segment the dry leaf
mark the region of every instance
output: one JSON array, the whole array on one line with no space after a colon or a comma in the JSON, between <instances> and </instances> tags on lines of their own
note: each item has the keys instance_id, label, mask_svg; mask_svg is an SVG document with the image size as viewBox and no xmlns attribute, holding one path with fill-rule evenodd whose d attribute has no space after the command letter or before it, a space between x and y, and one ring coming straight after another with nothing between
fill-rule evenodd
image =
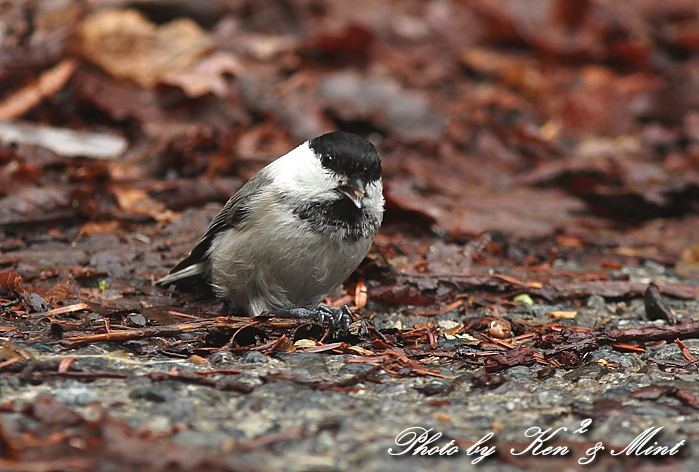
<instances>
[{"instance_id":1,"label":"dry leaf","mask_svg":"<svg viewBox=\"0 0 699 472\"><path fill-rule=\"evenodd\" d=\"M355 288L354 299L354 305L358 308L362 308L367 305L368 297L368 290L366 285L362 279L359 279L356 284Z\"/></svg>"},{"instance_id":2,"label":"dry leaf","mask_svg":"<svg viewBox=\"0 0 699 472\"><path fill-rule=\"evenodd\" d=\"M17 272L13 271L6 271L0 273L0 289L20 294L25 292L21 285L21 276Z\"/></svg>"},{"instance_id":3,"label":"dry leaf","mask_svg":"<svg viewBox=\"0 0 699 472\"><path fill-rule=\"evenodd\" d=\"M216 52L211 55L200 60L189 69L180 71L167 72L160 77L160 82L180 87L184 91L187 96L194 98L202 96L208 93L212 93L220 97L226 96L229 88L224 76L226 74L237 75L242 71L243 67L239 60L230 53Z\"/></svg>"},{"instance_id":4,"label":"dry leaf","mask_svg":"<svg viewBox=\"0 0 699 472\"><path fill-rule=\"evenodd\" d=\"M114 194L121 209L127 213L139 215L147 215L160 222L169 221L174 220L175 213L167 209L165 204L150 197L145 190L133 188L114 189Z\"/></svg>"},{"instance_id":5,"label":"dry leaf","mask_svg":"<svg viewBox=\"0 0 699 472\"><path fill-rule=\"evenodd\" d=\"M679 261L676 263L675 268L680 275L686 276L690 276L693 274L699 274L699 244L695 245L691 245L683 249Z\"/></svg>"},{"instance_id":6,"label":"dry leaf","mask_svg":"<svg viewBox=\"0 0 699 472\"><path fill-rule=\"evenodd\" d=\"M437 412L435 416L437 421L442 422L451 422L451 417L449 414L442 412Z\"/></svg>"},{"instance_id":7,"label":"dry leaf","mask_svg":"<svg viewBox=\"0 0 699 472\"><path fill-rule=\"evenodd\" d=\"M294 347L298 349L302 349L319 346L320 344L310 339L300 339L293 344Z\"/></svg>"},{"instance_id":8,"label":"dry leaf","mask_svg":"<svg viewBox=\"0 0 699 472\"><path fill-rule=\"evenodd\" d=\"M173 74L188 70L202 57L212 51L213 43L203 30L194 21L187 19L179 19L159 26L151 22L143 15L134 9L121 10L105 9L88 16L81 24L78 30L79 49L83 56L115 77L130 79L145 87L152 87L166 74Z\"/></svg>"},{"instance_id":9,"label":"dry leaf","mask_svg":"<svg viewBox=\"0 0 699 472\"><path fill-rule=\"evenodd\" d=\"M53 95L64 86L73 74L77 66L75 59L69 58L63 60L52 68L45 71L35 80L16 91L10 94L0 102L0 120L6 120L10 121L20 117L39 103L44 99Z\"/></svg>"},{"instance_id":10,"label":"dry leaf","mask_svg":"<svg viewBox=\"0 0 699 472\"><path fill-rule=\"evenodd\" d=\"M548 315L555 319L572 319L576 317L577 313L576 311L551 311Z\"/></svg>"},{"instance_id":11,"label":"dry leaf","mask_svg":"<svg viewBox=\"0 0 699 472\"><path fill-rule=\"evenodd\" d=\"M293 345L291 341L286 335L282 335L282 336L279 341L275 350L279 352L288 352L293 350Z\"/></svg>"},{"instance_id":12,"label":"dry leaf","mask_svg":"<svg viewBox=\"0 0 699 472\"><path fill-rule=\"evenodd\" d=\"M88 222L81 226L80 230L80 234L88 236L92 236L95 234L115 234L119 227L119 223L116 221L105 221L103 222Z\"/></svg>"},{"instance_id":13,"label":"dry leaf","mask_svg":"<svg viewBox=\"0 0 699 472\"><path fill-rule=\"evenodd\" d=\"M211 364L209 360L201 356L197 355L191 355L188 359L188 361L194 364L211 366Z\"/></svg>"},{"instance_id":14,"label":"dry leaf","mask_svg":"<svg viewBox=\"0 0 699 472\"><path fill-rule=\"evenodd\" d=\"M359 346L348 346L347 351L351 352L358 355L365 356L372 356L376 354L373 351L363 348Z\"/></svg>"},{"instance_id":15,"label":"dry leaf","mask_svg":"<svg viewBox=\"0 0 699 472\"><path fill-rule=\"evenodd\" d=\"M66 300L72 293L72 291L67 285L59 283L47 291L45 295L45 299L60 303Z\"/></svg>"}]
</instances>

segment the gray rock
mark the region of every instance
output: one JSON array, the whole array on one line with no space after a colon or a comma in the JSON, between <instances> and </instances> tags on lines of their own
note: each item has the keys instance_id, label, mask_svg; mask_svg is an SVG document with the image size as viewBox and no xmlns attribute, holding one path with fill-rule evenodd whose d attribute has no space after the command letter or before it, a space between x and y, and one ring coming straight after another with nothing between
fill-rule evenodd
<instances>
[{"instance_id":1,"label":"gray rock","mask_svg":"<svg viewBox=\"0 0 699 472\"><path fill-rule=\"evenodd\" d=\"M110 370L111 367L109 359L102 357L80 357L76 358L71 366L73 369L87 371L87 372L102 371Z\"/></svg>"},{"instance_id":2,"label":"gray rock","mask_svg":"<svg viewBox=\"0 0 699 472\"><path fill-rule=\"evenodd\" d=\"M446 393L450 390L452 386L452 382L450 381L439 379L432 379L426 381L419 385L414 388L424 395L429 396Z\"/></svg>"},{"instance_id":3,"label":"gray rock","mask_svg":"<svg viewBox=\"0 0 699 472\"><path fill-rule=\"evenodd\" d=\"M372 369L374 366L370 364L360 363L349 363L341 366L338 373L342 375L342 374L355 375L360 374Z\"/></svg>"},{"instance_id":4,"label":"gray rock","mask_svg":"<svg viewBox=\"0 0 699 472\"><path fill-rule=\"evenodd\" d=\"M609 373L609 369L605 367L596 364L592 364L579 367L563 375L563 377L568 380L575 382L579 381L581 379L588 379L599 380L605 375Z\"/></svg>"},{"instance_id":5,"label":"gray rock","mask_svg":"<svg viewBox=\"0 0 699 472\"><path fill-rule=\"evenodd\" d=\"M167 386L164 382L158 383L160 384L141 386L134 389L130 392L129 397L133 399L141 399L156 403L160 403L174 400L178 396L171 387Z\"/></svg>"},{"instance_id":6,"label":"gray rock","mask_svg":"<svg viewBox=\"0 0 699 472\"><path fill-rule=\"evenodd\" d=\"M322 376L327 375L329 371L325 362L325 355L320 353L293 352L291 353L279 353L274 356L283 361L288 365L297 368L302 369L314 376Z\"/></svg>"},{"instance_id":7,"label":"gray rock","mask_svg":"<svg viewBox=\"0 0 699 472\"><path fill-rule=\"evenodd\" d=\"M89 404L99 402L100 396L95 391L84 385L79 384L74 386L62 388L55 393L55 396L57 400L68 405L75 406L85 406Z\"/></svg>"},{"instance_id":8,"label":"gray rock","mask_svg":"<svg viewBox=\"0 0 699 472\"><path fill-rule=\"evenodd\" d=\"M249 351L241 356L240 361L242 363L254 364L257 363L266 363L270 360L266 356L258 351Z\"/></svg>"},{"instance_id":9,"label":"gray rock","mask_svg":"<svg viewBox=\"0 0 699 472\"><path fill-rule=\"evenodd\" d=\"M532 366L516 366L506 370L503 374L507 379L514 380L520 383L525 385L533 383L535 378L535 371Z\"/></svg>"}]
</instances>

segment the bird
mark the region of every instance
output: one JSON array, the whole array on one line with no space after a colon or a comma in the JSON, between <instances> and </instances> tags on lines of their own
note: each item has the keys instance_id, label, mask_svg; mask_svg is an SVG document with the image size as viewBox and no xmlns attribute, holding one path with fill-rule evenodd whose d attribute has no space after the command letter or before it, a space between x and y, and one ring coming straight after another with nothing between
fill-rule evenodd
<instances>
[{"instance_id":1,"label":"bird","mask_svg":"<svg viewBox=\"0 0 699 472\"><path fill-rule=\"evenodd\" d=\"M210 223L207 230L185 259L173 267L170 273L155 282L164 287L194 280L202 280L210 285L215 295L226 302L231 312L242 312L248 316L256 316L266 312L288 318L312 319L344 335L352 319L348 307L336 309L320 305L321 301L355 270L367 254L383 220L384 204L380 157L373 144L354 134L335 130L306 141L264 167L232 196Z\"/></svg>"}]
</instances>

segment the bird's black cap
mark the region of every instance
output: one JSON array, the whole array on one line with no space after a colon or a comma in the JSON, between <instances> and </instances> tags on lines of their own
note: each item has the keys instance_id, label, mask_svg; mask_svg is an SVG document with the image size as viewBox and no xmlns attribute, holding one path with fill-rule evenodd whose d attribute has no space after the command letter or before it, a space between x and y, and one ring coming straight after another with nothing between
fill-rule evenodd
<instances>
[{"instance_id":1,"label":"bird's black cap","mask_svg":"<svg viewBox=\"0 0 699 472\"><path fill-rule=\"evenodd\" d=\"M317 137L309 141L309 147L320 157L322 166L342 175L363 177L368 183L379 179L381 175L381 164L379 155L374 146L369 142L354 134L340 131L335 131Z\"/></svg>"}]
</instances>

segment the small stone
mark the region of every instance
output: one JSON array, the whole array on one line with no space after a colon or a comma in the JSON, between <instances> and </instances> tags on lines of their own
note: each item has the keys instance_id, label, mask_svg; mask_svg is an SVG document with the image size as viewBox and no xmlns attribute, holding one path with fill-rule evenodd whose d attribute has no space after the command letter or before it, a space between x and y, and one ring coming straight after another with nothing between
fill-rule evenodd
<instances>
[{"instance_id":1,"label":"small stone","mask_svg":"<svg viewBox=\"0 0 699 472\"><path fill-rule=\"evenodd\" d=\"M242 363L252 364L259 363L266 363L270 360L266 356L258 351L249 351L241 356L240 361Z\"/></svg>"},{"instance_id":2,"label":"small stone","mask_svg":"<svg viewBox=\"0 0 699 472\"><path fill-rule=\"evenodd\" d=\"M451 383L448 383L442 380L431 380L420 386L415 387L415 389L424 395L431 396L439 394L448 393L451 387Z\"/></svg>"},{"instance_id":3,"label":"small stone","mask_svg":"<svg viewBox=\"0 0 699 472\"><path fill-rule=\"evenodd\" d=\"M300 352L294 352L292 353L279 353L275 355L287 364L293 367L305 370L311 375L316 376L321 376L329 373L325 361L324 354Z\"/></svg>"},{"instance_id":4,"label":"small stone","mask_svg":"<svg viewBox=\"0 0 699 472\"><path fill-rule=\"evenodd\" d=\"M570 381L577 382L582 379L587 379L598 380L610 372L608 368L596 364L592 364L577 368L563 375L565 379Z\"/></svg>"},{"instance_id":5,"label":"small stone","mask_svg":"<svg viewBox=\"0 0 699 472\"><path fill-rule=\"evenodd\" d=\"M89 404L99 402L99 396L97 393L85 386L79 385L80 386L69 387L65 387L59 390L55 393L55 397L59 402L74 406L85 406Z\"/></svg>"},{"instance_id":6,"label":"small stone","mask_svg":"<svg viewBox=\"0 0 699 472\"><path fill-rule=\"evenodd\" d=\"M231 352L223 350L219 350L212 353L209 357L209 361L214 365L218 366L230 364L235 362L235 356Z\"/></svg>"},{"instance_id":7,"label":"small stone","mask_svg":"<svg viewBox=\"0 0 699 472\"><path fill-rule=\"evenodd\" d=\"M129 397L133 399L142 399L157 403L162 403L167 401L172 396L167 393L171 393L164 389L152 385L148 386L140 387L136 388L130 392Z\"/></svg>"},{"instance_id":8,"label":"small stone","mask_svg":"<svg viewBox=\"0 0 699 472\"><path fill-rule=\"evenodd\" d=\"M145 317L141 314L132 314L128 316L129 320L129 324L130 324L137 327L145 327L147 323L147 321Z\"/></svg>"},{"instance_id":9,"label":"small stone","mask_svg":"<svg viewBox=\"0 0 699 472\"><path fill-rule=\"evenodd\" d=\"M533 375L533 371L531 367L523 366L515 366L504 371L504 376L510 380L514 380L523 384L528 384L532 383Z\"/></svg>"},{"instance_id":10,"label":"small stone","mask_svg":"<svg viewBox=\"0 0 699 472\"><path fill-rule=\"evenodd\" d=\"M339 372L340 375L347 374L355 375L360 374L372 369L374 366L369 364L359 363L348 363L341 366ZM376 373L379 374L379 372Z\"/></svg>"},{"instance_id":11,"label":"small stone","mask_svg":"<svg viewBox=\"0 0 699 472\"><path fill-rule=\"evenodd\" d=\"M587 301L587 307L588 307L596 311L603 312L606 310L606 304L605 299L601 296L596 294L590 296Z\"/></svg>"},{"instance_id":12,"label":"small stone","mask_svg":"<svg viewBox=\"0 0 699 472\"><path fill-rule=\"evenodd\" d=\"M49 305L46 302L42 297L35 293L26 293L21 295L22 300L31 308L34 312L43 313L50 309Z\"/></svg>"},{"instance_id":13,"label":"small stone","mask_svg":"<svg viewBox=\"0 0 699 472\"><path fill-rule=\"evenodd\" d=\"M516 392L529 393L530 391L525 386L518 382L514 381L507 381L493 389L493 392L497 394L503 394L509 392Z\"/></svg>"},{"instance_id":14,"label":"small stone","mask_svg":"<svg viewBox=\"0 0 699 472\"><path fill-rule=\"evenodd\" d=\"M110 364L109 360L103 357L78 357L73 361L72 368L77 370L92 371L99 371L110 370Z\"/></svg>"}]
</instances>

